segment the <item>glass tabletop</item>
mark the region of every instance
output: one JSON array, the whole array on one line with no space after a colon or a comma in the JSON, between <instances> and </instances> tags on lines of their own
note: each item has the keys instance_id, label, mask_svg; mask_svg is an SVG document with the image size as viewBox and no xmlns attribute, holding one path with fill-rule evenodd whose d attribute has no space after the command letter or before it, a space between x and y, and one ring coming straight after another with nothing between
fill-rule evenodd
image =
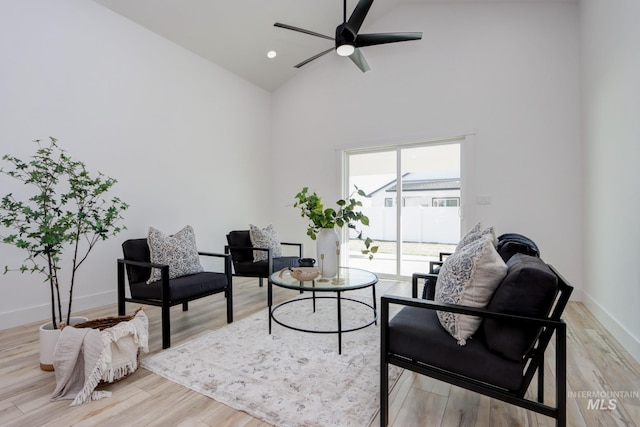
<instances>
[{"instance_id":1,"label":"glass tabletop","mask_svg":"<svg viewBox=\"0 0 640 427\"><path fill-rule=\"evenodd\" d=\"M341 267L339 270L339 274L332 278L327 278L319 277L311 281L302 282L292 277L288 271L284 271L280 278L280 271L272 273L269 281L278 286L293 289L306 289L318 291L339 291L359 289L371 286L378 282L378 277L373 273L362 269Z\"/></svg>"}]
</instances>

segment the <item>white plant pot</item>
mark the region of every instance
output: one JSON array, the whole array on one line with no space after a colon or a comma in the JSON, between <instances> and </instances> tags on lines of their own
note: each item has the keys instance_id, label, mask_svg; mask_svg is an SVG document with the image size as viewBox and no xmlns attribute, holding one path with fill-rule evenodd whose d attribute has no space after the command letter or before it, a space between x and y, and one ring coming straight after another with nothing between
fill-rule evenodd
<instances>
[{"instance_id":1,"label":"white plant pot","mask_svg":"<svg viewBox=\"0 0 640 427\"><path fill-rule=\"evenodd\" d=\"M338 269L338 255L337 251L339 250L340 238L337 232L332 228L321 229L316 237L318 264L321 270L321 277L330 278L336 276Z\"/></svg>"},{"instance_id":2,"label":"white plant pot","mask_svg":"<svg viewBox=\"0 0 640 427\"><path fill-rule=\"evenodd\" d=\"M56 345L61 332L61 329L53 329L53 325L51 321L40 326L39 331L40 357L40 368L45 371L54 371L53 362L54 358L53 356ZM72 325L84 322L89 319L85 317L70 317L70 325Z\"/></svg>"}]
</instances>

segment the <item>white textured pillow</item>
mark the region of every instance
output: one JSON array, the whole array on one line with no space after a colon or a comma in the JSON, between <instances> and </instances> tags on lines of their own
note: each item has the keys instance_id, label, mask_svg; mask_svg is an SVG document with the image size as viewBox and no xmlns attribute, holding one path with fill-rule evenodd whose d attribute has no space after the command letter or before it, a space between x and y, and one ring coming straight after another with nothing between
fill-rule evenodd
<instances>
[{"instance_id":1,"label":"white textured pillow","mask_svg":"<svg viewBox=\"0 0 640 427\"><path fill-rule=\"evenodd\" d=\"M494 292L507 273L507 266L494 247L491 236L486 235L469 244L445 259L438 275L435 292L435 301L437 302L483 308L487 306ZM442 311L438 311L437 315L443 327L457 340L459 345L465 345L467 339L473 335L481 324L481 319L477 317Z\"/></svg>"},{"instance_id":2,"label":"white textured pillow","mask_svg":"<svg viewBox=\"0 0 640 427\"><path fill-rule=\"evenodd\" d=\"M194 230L191 226L187 225L183 229L171 236L167 236L160 231L152 227L149 228L147 241L150 251L150 259L152 263L166 264L169 265L169 279L197 273L204 271L200 261L197 249ZM161 279L161 270L157 268L152 268L151 276L147 281L147 285Z\"/></svg>"},{"instance_id":3,"label":"white textured pillow","mask_svg":"<svg viewBox=\"0 0 640 427\"><path fill-rule=\"evenodd\" d=\"M493 227L483 228L479 221L472 229L467 232L459 242L456 247L455 251L458 251L469 244L479 239L484 236L489 235L495 247L497 244L497 240L494 229Z\"/></svg>"},{"instance_id":4,"label":"white textured pillow","mask_svg":"<svg viewBox=\"0 0 640 427\"><path fill-rule=\"evenodd\" d=\"M282 257L281 244L278 235L272 224L263 229L250 223L250 237L253 247L268 249L271 249L272 257ZM262 261L268 259L268 255L266 251L255 251L254 249L253 254L254 262Z\"/></svg>"}]
</instances>

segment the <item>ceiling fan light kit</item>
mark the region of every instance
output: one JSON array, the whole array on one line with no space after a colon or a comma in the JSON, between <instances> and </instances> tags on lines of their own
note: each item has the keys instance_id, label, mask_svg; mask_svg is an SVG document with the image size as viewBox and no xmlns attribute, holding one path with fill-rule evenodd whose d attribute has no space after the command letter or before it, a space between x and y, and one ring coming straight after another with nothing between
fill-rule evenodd
<instances>
[{"instance_id":1,"label":"ceiling fan light kit","mask_svg":"<svg viewBox=\"0 0 640 427\"><path fill-rule=\"evenodd\" d=\"M360 0L347 21L346 14L347 1L343 0L343 23L336 28L336 34L334 38L308 30L281 23L275 23L274 26L334 41L335 47L330 48L294 66L295 68L299 68L335 49L338 55L349 57L363 73L371 69L359 48L375 45L415 40L419 40L423 37L421 32L385 33L359 34L360 28L374 0Z\"/></svg>"},{"instance_id":2,"label":"ceiling fan light kit","mask_svg":"<svg viewBox=\"0 0 640 427\"><path fill-rule=\"evenodd\" d=\"M339 45L336 49L337 54L340 56L349 56L353 54L355 50L355 46L348 44Z\"/></svg>"}]
</instances>

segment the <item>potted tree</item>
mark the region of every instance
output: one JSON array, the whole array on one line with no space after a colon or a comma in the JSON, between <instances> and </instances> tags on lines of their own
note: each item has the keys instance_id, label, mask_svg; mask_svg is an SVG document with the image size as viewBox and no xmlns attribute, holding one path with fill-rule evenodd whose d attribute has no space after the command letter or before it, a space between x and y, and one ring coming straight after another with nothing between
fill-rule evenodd
<instances>
[{"instance_id":1,"label":"potted tree","mask_svg":"<svg viewBox=\"0 0 640 427\"><path fill-rule=\"evenodd\" d=\"M299 208L302 216L308 220L307 235L313 240L317 240L317 254L320 258L322 275L326 277L332 277L337 273L340 239L335 230L336 227L341 228L345 226L357 232L357 238L364 241L365 248L360 251L371 259L378 250L378 246L372 246L373 240L369 238L362 239L362 231L358 229L358 223L364 226L369 226L369 219L360 209L363 203L355 198L355 194L365 197L364 191L355 186L355 190L347 198L338 200L335 209L331 207L325 207L320 196L316 192L310 193L308 187L304 187L301 191L296 194L294 206Z\"/></svg>"},{"instance_id":2,"label":"potted tree","mask_svg":"<svg viewBox=\"0 0 640 427\"><path fill-rule=\"evenodd\" d=\"M0 201L0 237L3 243L9 244L26 251L26 257L22 265L13 268L6 266L4 272L14 271L44 274L50 292L51 310L51 321L40 329L58 330L61 322L71 323L73 295L77 270L83 264L98 241L103 240L122 231L126 227L118 225L128 205L116 197L106 200L105 195L117 181L100 173L91 175L83 162L74 160L58 146L55 138L50 137L47 145L38 140L34 141L39 146L29 162L10 155L4 155L3 160L11 166L0 168L1 173L29 187L24 197L17 197L12 193L5 194ZM61 282L62 256L70 254L71 260L67 274L70 278L68 284L68 302L64 313L61 295ZM45 350L41 338L41 367L46 370L53 369L48 362L52 360L53 349ZM48 338L47 342L53 342L54 347L57 339Z\"/></svg>"}]
</instances>

